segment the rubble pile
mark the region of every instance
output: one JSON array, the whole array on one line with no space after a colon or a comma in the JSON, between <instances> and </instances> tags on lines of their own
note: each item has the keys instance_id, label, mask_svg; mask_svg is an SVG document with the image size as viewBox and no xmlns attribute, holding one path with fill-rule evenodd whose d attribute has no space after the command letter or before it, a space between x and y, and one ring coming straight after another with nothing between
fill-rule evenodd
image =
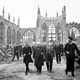
<instances>
[{"instance_id":1,"label":"rubble pile","mask_svg":"<svg viewBox=\"0 0 80 80\"><path fill-rule=\"evenodd\" d=\"M2 48L0 48L0 63L7 63L11 62L12 57L13 53L13 51L10 47L10 49Z\"/></svg>"}]
</instances>

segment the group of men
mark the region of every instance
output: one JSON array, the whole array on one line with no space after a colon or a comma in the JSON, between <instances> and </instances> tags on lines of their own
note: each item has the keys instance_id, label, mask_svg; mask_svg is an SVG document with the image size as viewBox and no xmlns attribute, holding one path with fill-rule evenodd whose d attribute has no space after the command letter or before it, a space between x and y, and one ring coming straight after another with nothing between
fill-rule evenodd
<instances>
[{"instance_id":1,"label":"group of men","mask_svg":"<svg viewBox=\"0 0 80 80\"><path fill-rule=\"evenodd\" d=\"M14 47L14 53L15 53L12 60L14 60L15 55L17 55L17 59L19 59L19 57L18 52L19 54L22 50L23 58L23 62L25 63L26 69L25 74L27 75L30 70L29 69L29 63L34 63L34 65L36 68L38 73L41 73L42 69L43 64L44 66L44 60L46 63L47 71L50 72L52 71L53 58L56 56L56 61L58 64L61 63L61 54L62 56L64 52L65 53L66 59L66 68L65 72L67 76L68 72L71 72L73 77L74 75L74 69L75 55L75 50L77 52L80 57L80 52L77 46L73 41L73 38L72 37L68 37L68 39L69 39L67 44L65 44L64 48L63 45L57 45L49 47L45 46L41 46L37 45L39 46L34 46L30 47L28 44L28 46L24 46L20 52L20 48L21 49L18 45L18 47Z\"/></svg>"},{"instance_id":2,"label":"group of men","mask_svg":"<svg viewBox=\"0 0 80 80\"><path fill-rule=\"evenodd\" d=\"M53 46L49 47L45 46L41 46L40 45L36 46L31 46L33 47L28 46L24 46L23 51L24 57L23 62L24 62L26 66L26 70L25 74L28 74L29 70L30 72L29 67L29 63L31 62L32 64L34 60L34 65L36 68L38 73L41 73L42 69L42 67L44 64L45 61L46 63L47 71L50 72L52 71L53 58L55 57L55 51L57 56L57 57L56 61L59 57L60 58L57 62L60 60L61 62L61 55L58 57L58 54L61 54L59 51L59 53L57 52L58 50L56 45L56 51L55 48ZM31 56L32 54L33 56ZM31 58L33 57L33 59Z\"/></svg>"}]
</instances>

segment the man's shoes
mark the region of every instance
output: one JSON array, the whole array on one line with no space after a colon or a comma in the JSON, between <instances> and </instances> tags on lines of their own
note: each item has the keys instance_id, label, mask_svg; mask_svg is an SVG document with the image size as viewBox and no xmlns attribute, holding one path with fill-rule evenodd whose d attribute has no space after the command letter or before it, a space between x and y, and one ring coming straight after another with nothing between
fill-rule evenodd
<instances>
[{"instance_id":1,"label":"man's shoes","mask_svg":"<svg viewBox=\"0 0 80 80\"><path fill-rule=\"evenodd\" d=\"M74 71L71 72L71 73L73 77L75 76L74 73Z\"/></svg>"},{"instance_id":2,"label":"man's shoes","mask_svg":"<svg viewBox=\"0 0 80 80\"><path fill-rule=\"evenodd\" d=\"M68 73L66 69L65 72L66 76Z\"/></svg>"},{"instance_id":3,"label":"man's shoes","mask_svg":"<svg viewBox=\"0 0 80 80\"><path fill-rule=\"evenodd\" d=\"M30 72L29 68L28 71L29 72Z\"/></svg>"},{"instance_id":4,"label":"man's shoes","mask_svg":"<svg viewBox=\"0 0 80 80\"><path fill-rule=\"evenodd\" d=\"M49 70L49 72L52 72L52 70Z\"/></svg>"},{"instance_id":5,"label":"man's shoes","mask_svg":"<svg viewBox=\"0 0 80 80\"><path fill-rule=\"evenodd\" d=\"M28 72L25 72L25 75L28 75Z\"/></svg>"},{"instance_id":6,"label":"man's shoes","mask_svg":"<svg viewBox=\"0 0 80 80\"><path fill-rule=\"evenodd\" d=\"M72 73L72 76L75 77L74 73Z\"/></svg>"}]
</instances>

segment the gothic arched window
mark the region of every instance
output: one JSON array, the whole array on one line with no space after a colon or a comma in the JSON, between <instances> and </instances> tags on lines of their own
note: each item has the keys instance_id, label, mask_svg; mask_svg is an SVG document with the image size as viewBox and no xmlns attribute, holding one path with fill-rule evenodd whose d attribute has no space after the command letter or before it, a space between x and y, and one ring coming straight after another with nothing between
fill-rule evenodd
<instances>
[{"instance_id":1,"label":"gothic arched window","mask_svg":"<svg viewBox=\"0 0 80 80\"><path fill-rule=\"evenodd\" d=\"M17 31L17 40L19 43L20 39L20 33L21 32Z\"/></svg>"},{"instance_id":2,"label":"gothic arched window","mask_svg":"<svg viewBox=\"0 0 80 80\"><path fill-rule=\"evenodd\" d=\"M11 44L11 30L10 25L7 30L7 44Z\"/></svg>"},{"instance_id":3,"label":"gothic arched window","mask_svg":"<svg viewBox=\"0 0 80 80\"><path fill-rule=\"evenodd\" d=\"M52 42L56 40L56 29L54 25L55 24L51 24L48 28L48 40Z\"/></svg>"},{"instance_id":4,"label":"gothic arched window","mask_svg":"<svg viewBox=\"0 0 80 80\"><path fill-rule=\"evenodd\" d=\"M43 23L42 26L42 37L44 39L42 39L44 43L46 41L47 33L47 27L46 23Z\"/></svg>"},{"instance_id":5,"label":"gothic arched window","mask_svg":"<svg viewBox=\"0 0 80 80\"><path fill-rule=\"evenodd\" d=\"M13 29L12 32L12 42L14 45L15 41L15 37L16 33L15 35L15 29Z\"/></svg>"},{"instance_id":6,"label":"gothic arched window","mask_svg":"<svg viewBox=\"0 0 80 80\"><path fill-rule=\"evenodd\" d=\"M46 30L47 26L46 23L43 23L42 25L42 29L45 30Z\"/></svg>"},{"instance_id":7,"label":"gothic arched window","mask_svg":"<svg viewBox=\"0 0 80 80\"><path fill-rule=\"evenodd\" d=\"M23 37L24 42L30 41L28 42L35 41L36 37L33 31L31 30L27 30L29 31L25 31Z\"/></svg>"},{"instance_id":8,"label":"gothic arched window","mask_svg":"<svg viewBox=\"0 0 80 80\"><path fill-rule=\"evenodd\" d=\"M4 43L4 39L5 37L4 36L5 32L5 28L3 22L1 22L0 25L0 43Z\"/></svg>"}]
</instances>

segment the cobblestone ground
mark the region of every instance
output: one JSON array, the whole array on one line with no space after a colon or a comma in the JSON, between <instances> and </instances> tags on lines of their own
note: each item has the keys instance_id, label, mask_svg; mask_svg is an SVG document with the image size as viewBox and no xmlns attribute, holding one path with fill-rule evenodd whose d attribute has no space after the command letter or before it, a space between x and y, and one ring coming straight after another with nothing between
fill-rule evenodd
<instances>
[{"instance_id":1,"label":"cobblestone ground","mask_svg":"<svg viewBox=\"0 0 80 80\"><path fill-rule=\"evenodd\" d=\"M29 64L29 66L31 70L30 74L29 72L28 75L25 75L25 64L24 66L23 62L21 57L20 61L15 61L9 64L1 64L0 67L0 80L80 80L80 69L76 69L75 72L75 77L74 78L70 76L72 75L69 73L66 77L65 72L65 67L66 69L65 60L63 57L62 60L61 64L57 64L55 58L53 61L53 71L51 73L47 72L46 66L45 63L42 69L42 73L40 74L39 75L36 71L36 68L35 68L33 63Z\"/></svg>"}]
</instances>

